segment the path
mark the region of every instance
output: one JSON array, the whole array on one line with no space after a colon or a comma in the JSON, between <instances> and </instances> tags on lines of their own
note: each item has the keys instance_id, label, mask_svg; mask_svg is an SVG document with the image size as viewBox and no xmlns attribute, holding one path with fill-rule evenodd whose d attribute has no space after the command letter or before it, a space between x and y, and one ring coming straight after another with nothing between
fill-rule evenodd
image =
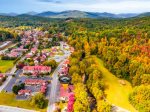
<instances>
[{"instance_id":1,"label":"path","mask_svg":"<svg viewBox=\"0 0 150 112\"><path fill-rule=\"evenodd\" d=\"M8 106L0 105L0 112L37 112L37 111L25 109L21 108Z\"/></svg>"}]
</instances>

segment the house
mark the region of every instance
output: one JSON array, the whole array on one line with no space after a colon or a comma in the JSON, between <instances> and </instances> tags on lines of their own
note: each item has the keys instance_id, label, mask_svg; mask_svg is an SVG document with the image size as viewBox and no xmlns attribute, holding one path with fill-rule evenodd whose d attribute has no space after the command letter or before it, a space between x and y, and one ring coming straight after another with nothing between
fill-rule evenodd
<instances>
[{"instance_id":1,"label":"house","mask_svg":"<svg viewBox=\"0 0 150 112\"><path fill-rule=\"evenodd\" d=\"M25 57L28 58L30 58L34 55L32 53L28 53L28 55L27 53Z\"/></svg>"},{"instance_id":2,"label":"house","mask_svg":"<svg viewBox=\"0 0 150 112\"><path fill-rule=\"evenodd\" d=\"M70 52L73 53L74 52L74 48L72 47L70 47Z\"/></svg>"},{"instance_id":3,"label":"house","mask_svg":"<svg viewBox=\"0 0 150 112\"><path fill-rule=\"evenodd\" d=\"M45 66L24 66L23 71L23 73L32 73L32 74L36 72L39 73L50 73L51 71L51 67Z\"/></svg>"},{"instance_id":4,"label":"house","mask_svg":"<svg viewBox=\"0 0 150 112\"><path fill-rule=\"evenodd\" d=\"M32 48L31 51L34 55L36 53L38 49L35 47L36 48Z\"/></svg>"},{"instance_id":5,"label":"house","mask_svg":"<svg viewBox=\"0 0 150 112\"><path fill-rule=\"evenodd\" d=\"M35 85L46 86L47 85L47 81L46 80L36 79L26 79L24 83L27 85Z\"/></svg>"},{"instance_id":6,"label":"house","mask_svg":"<svg viewBox=\"0 0 150 112\"><path fill-rule=\"evenodd\" d=\"M4 77L5 79L5 75L1 74L0 75L0 79L1 81Z\"/></svg>"},{"instance_id":7,"label":"house","mask_svg":"<svg viewBox=\"0 0 150 112\"><path fill-rule=\"evenodd\" d=\"M40 89L40 92L45 94L47 89L47 85L42 85Z\"/></svg>"},{"instance_id":8,"label":"house","mask_svg":"<svg viewBox=\"0 0 150 112\"><path fill-rule=\"evenodd\" d=\"M69 70L69 68L67 67L62 67L59 73L61 75L67 75Z\"/></svg>"},{"instance_id":9,"label":"house","mask_svg":"<svg viewBox=\"0 0 150 112\"><path fill-rule=\"evenodd\" d=\"M28 51L28 49L18 48L14 49L13 48L11 52L24 52Z\"/></svg>"},{"instance_id":10,"label":"house","mask_svg":"<svg viewBox=\"0 0 150 112\"><path fill-rule=\"evenodd\" d=\"M63 66L66 66L67 67L70 62L68 59L64 61Z\"/></svg>"},{"instance_id":11,"label":"house","mask_svg":"<svg viewBox=\"0 0 150 112\"><path fill-rule=\"evenodd\" d=\"M17 52L10 52L9 54L5 54L9 57L17 58L20 54Z\"/></svg>"},{"instance_id":12,"label":"house","mask_svg":"<svg viewBox=\"0 0 150 112\"><path fill-rule=\"evenodd\" d=\"M22 89L18 91L18 95L22 95L29 96L31 95L31 90L24 90Z\"/></svg>"},{"instance_id":13,"label":"house","mask_svg":"<svg viewBox=\"0 0 150 112\"><path fill-rule=\"evenodd\" d=\"M59 99L64 101L68 101L69 97L69 96L72 92L74 89L73 85L70 85L66 86L65 84L65 87L62 83L60 86L60 98Z\"/></svg>"},{"instance_id":14,"label":"house","mask_svg":"<svg viewBox=\"0 0 150 112\"><path fill-rule=\"evenodd\" d=\"M74 93L70 93L69 95L67 108L67 112L73 112L73 107L75 99L75 97Z\"/></svg>"}]
</instances>

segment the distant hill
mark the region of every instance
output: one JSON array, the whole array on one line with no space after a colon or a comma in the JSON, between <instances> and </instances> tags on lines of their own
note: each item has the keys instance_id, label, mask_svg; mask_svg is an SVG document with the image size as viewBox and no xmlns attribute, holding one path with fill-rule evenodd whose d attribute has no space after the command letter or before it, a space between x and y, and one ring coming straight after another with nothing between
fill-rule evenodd
<instances>
[{"instance_id":1,"label":"distant hill","mask_svg":"<svg viewBox=\"0 0 150 112\"><path fill-rule=\"evenodd\" d=\"M68 17L75 18L125 18L134 17L138 15L138 14L131 13L125 14L115 14L104 12L105 13L93 12L87 12L75 10L69 10L67 11L57 12L53 12L47 11L49 12L43 12L36 15L39 16L45 17L56 18L70 18Z\"/></svg>"},{"instance_id":2,"label":"distant hill","mask_svg":"<svg viewBox=\"0 0 150 112\"><path fill-rule=\"evenodd\" d=\"M0 13L0 15L7 16L37 16L41 17L56 18L126 18L137 17L150 16L150 12L138 14L134 13L130 13L118 14L114 14L105 12L101 13L97 12L88 12L76 10L67 10L69 11L56 12L48 11L40 13L34 12L26 12L28 13L20 14L21 15L14 13Z\"/></svg>"},{"instance_id":3,"label":"distant hill","mask_svg":"<svg viewBox=\"0 0 150 112\"><path fill-rule=\"evenodd\" d=\"M117 16L120 18L129 18L138 16L140 14L134 13L126 13L122 14L118 14Z\"/></svg>"},{"instance_id":4,"label":"distant hill","mask_svg":"<svg viewBox=\"0 0 150 112\"><path fill-rule=\"evenodd\" d=\"M1 16L17 16L19 14L15 13L0 13Z\"/></svg>"},{"instance_id":5,"label":"distant hill","mask_svg":"<svg viewBox=\"0 0 150 112\"><path fill-rule=\"evenodd\" d=\"M56 12L46 11L48 12L44 12L36 14L36 16L40 16L45 17L54 16L60 13Z\"/></svg>"},{"instance_id":6,"label":"distant hill","mask_svg":"<svg viewBox=\"0 0 150 112\"><path fill-rule=\"evenodd\" d=\"M150 12L146 12L146 13L139 14L138 17L143 17L150 16Z\"/></svg>"},{"instance_id":7,"label":"distant hill","mask_svg":"<svg viewBox=\"0 0 150 112\"><path fill-rule=\"evenodd\" d=\"M30 12L24 13L27 15L37 15L39 13L32 11Z\"/></svg>"}]
</instances>

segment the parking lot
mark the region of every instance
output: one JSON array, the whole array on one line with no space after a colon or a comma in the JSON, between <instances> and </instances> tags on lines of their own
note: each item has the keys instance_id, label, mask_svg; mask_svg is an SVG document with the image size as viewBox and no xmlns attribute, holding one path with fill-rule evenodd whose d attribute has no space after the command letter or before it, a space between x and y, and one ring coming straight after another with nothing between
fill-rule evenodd
<instances>
[{"instance_id":1,"label":"parking lot","mask_svg":"<svg viewBox=\"0 0 150 112\"><path fill-rule=\"evenodd\" d=\"M21 70L17 70L15 76L14 75L10 81L3 90L6 92L12 92L12 89L14 85L18 85L22 83L25 83L23 82L27 79L40 79L45 80L49 82L53 79L49 76L47 76L36 78L32 78L34 77L22 75L23 71ZM30 90L31 90L32 94L39 92L40 88L40 86L35 86L37 85L33 86L25 86L25 89ZM19 100L24 100L30 98L28 97L23 95L21 96L17 95L16 99L17 98ZM45 94L47 98L48 98L50 91L49 93L51 86L50 82L47 86L47 91L49 91L45 93L47 94Z\"/></svg>"}]
</instances>

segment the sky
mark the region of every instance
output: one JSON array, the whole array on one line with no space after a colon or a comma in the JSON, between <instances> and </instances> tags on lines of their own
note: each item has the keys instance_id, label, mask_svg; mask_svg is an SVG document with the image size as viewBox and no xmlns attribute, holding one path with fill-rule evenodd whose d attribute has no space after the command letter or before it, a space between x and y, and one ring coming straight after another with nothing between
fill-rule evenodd
<instances>
[{"instance_id":1,"label":"sky","mask_svg":"<svg viewBox=\"0 0 150 112\"><path fill-rule=\"evenodd\" d=\"M135 13L150 12L150 0L0 0L0 13L8 13L12 12L19 13L24 13L32 11L37 12L49 11L53 11L58 12L68 10L77 10L93 12L106 12L118 14L119 13Z\"/></svg>"}]
</instances>

